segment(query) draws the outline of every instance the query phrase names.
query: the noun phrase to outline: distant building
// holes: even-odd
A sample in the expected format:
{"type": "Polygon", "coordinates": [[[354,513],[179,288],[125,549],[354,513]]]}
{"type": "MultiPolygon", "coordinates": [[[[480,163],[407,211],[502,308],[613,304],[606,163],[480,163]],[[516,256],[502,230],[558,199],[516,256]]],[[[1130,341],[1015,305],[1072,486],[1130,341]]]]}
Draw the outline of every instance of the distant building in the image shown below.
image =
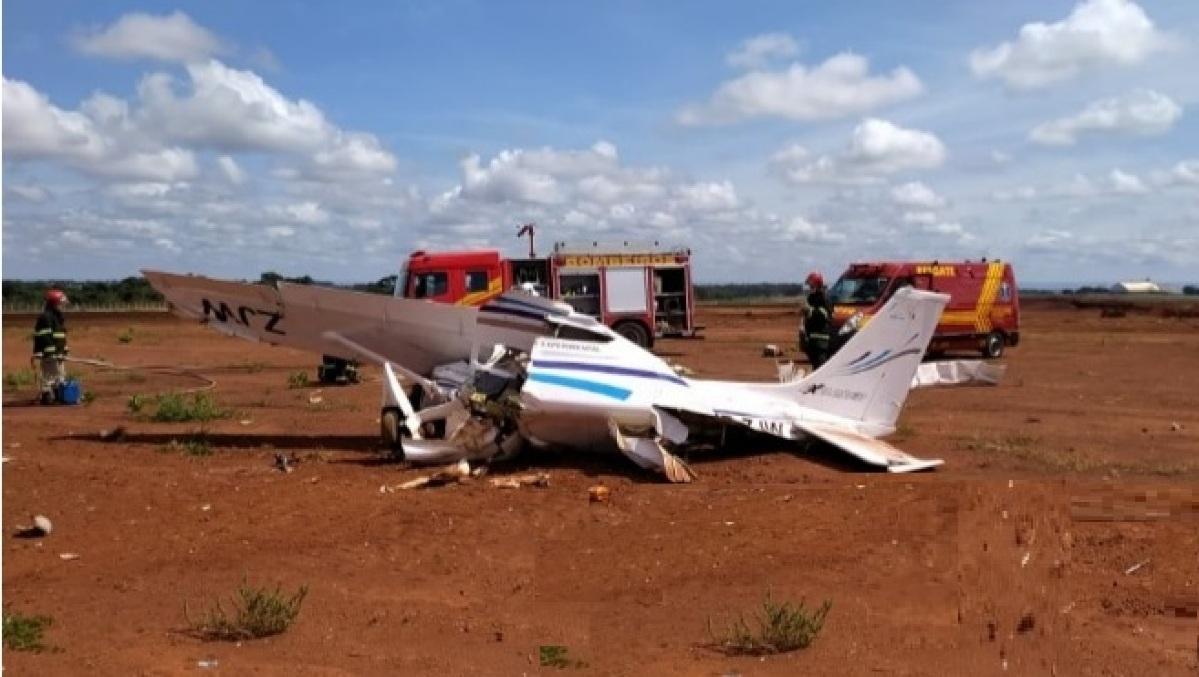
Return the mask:
{"type": "Polygon", "coordinates": [[[1164,290],[1156,283],[1149,280],[1141,281],[1126,281],[1118,283],[1112,286],[1112,291],[1116,293],[1162,293],[1164,290]]]}

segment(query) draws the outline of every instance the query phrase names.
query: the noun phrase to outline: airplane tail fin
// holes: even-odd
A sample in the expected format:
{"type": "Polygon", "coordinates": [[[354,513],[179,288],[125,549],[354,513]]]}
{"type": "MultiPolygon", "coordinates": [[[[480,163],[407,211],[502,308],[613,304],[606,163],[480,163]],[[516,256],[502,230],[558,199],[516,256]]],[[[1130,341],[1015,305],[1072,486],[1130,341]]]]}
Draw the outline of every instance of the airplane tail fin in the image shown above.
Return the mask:
{"type": "Polygon", "coordinates": [[[863,430],[874,436],[886,434],[892,431],[920,363],[949,296],[908,287],[898,290],[863,328],[824,365],[790,387],[797,391],[797,401],[804,406],[859,422],[863,430]]]}

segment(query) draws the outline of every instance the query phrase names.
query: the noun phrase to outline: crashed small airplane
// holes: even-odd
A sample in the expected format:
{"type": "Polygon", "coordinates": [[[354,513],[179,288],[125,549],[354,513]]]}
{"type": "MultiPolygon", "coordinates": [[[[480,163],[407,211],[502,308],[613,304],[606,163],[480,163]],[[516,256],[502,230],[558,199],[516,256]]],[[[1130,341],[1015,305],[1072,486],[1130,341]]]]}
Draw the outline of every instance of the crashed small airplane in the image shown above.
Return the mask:
{"type": "Polygon", "coordinates": [[[816,437],[870,465],[896,473],[937,467],[943,461],[917,459],[877,438],[891,434],[948,296],[909,288],[898,290],[877,315],[822,367],[803,377],[774,383],[743,383],[680,377],[666,362],[568,305],[513,290],[478,308],[286,283],[274,287],[144,270],[145,276],[180,315],[197,318],[225,334],[380,364],[385,375],[381,422],[384,440],[407,460],[420,463],[500,460],[518,453],[526,442],[536,446],[618,450],[642,468],[658,471],[672,482],[691,482],[696,474],[676,453],[694,439],[711,438],[731,427],[742,427],[790,440],[816,437]]]}

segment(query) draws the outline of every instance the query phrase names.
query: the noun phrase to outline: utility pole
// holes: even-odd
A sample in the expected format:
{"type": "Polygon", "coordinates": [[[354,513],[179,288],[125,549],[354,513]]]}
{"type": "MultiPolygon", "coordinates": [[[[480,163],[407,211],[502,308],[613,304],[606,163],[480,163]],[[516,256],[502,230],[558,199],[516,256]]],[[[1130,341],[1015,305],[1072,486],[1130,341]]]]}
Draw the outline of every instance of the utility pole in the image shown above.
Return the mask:
{"type": "Polygon", "coordinates": [[[536,257],[534,247],[535,225],[532,221],[521,226],[517,235],[518,239],[528,234],[529,244],[529,253],[528,258],[532,259],[536,257]]]}

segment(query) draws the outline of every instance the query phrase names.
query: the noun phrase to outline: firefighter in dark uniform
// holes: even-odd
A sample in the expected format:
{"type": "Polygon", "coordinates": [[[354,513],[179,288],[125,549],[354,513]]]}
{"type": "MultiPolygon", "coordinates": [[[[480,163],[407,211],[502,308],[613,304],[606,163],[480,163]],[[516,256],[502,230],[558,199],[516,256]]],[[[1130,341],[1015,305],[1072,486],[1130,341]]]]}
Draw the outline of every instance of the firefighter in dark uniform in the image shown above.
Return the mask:
{"type": "Polygon", "coordinates": [[[41,385],[41,403],[52,404],[55,400],[55,387],[66,380],[64,362],[68,353],[65,318],[62,309],[68,302],[67,294],[57,289],[50,289],[46,292],[44,309],[35,324],[33,340],[33,357],[38,363],[41,385]]]}
{"type": "Polygon", "coordinates": [[[810,290],[806,298],[806,305],[803,311],[803,318],[800,334],[800,346],[807,355],[814,371],[829,359],[832,324],[832,306],[825,291],[823,278],[819,272],[811,272],[806,279],[806,284],[810,290]]]}

